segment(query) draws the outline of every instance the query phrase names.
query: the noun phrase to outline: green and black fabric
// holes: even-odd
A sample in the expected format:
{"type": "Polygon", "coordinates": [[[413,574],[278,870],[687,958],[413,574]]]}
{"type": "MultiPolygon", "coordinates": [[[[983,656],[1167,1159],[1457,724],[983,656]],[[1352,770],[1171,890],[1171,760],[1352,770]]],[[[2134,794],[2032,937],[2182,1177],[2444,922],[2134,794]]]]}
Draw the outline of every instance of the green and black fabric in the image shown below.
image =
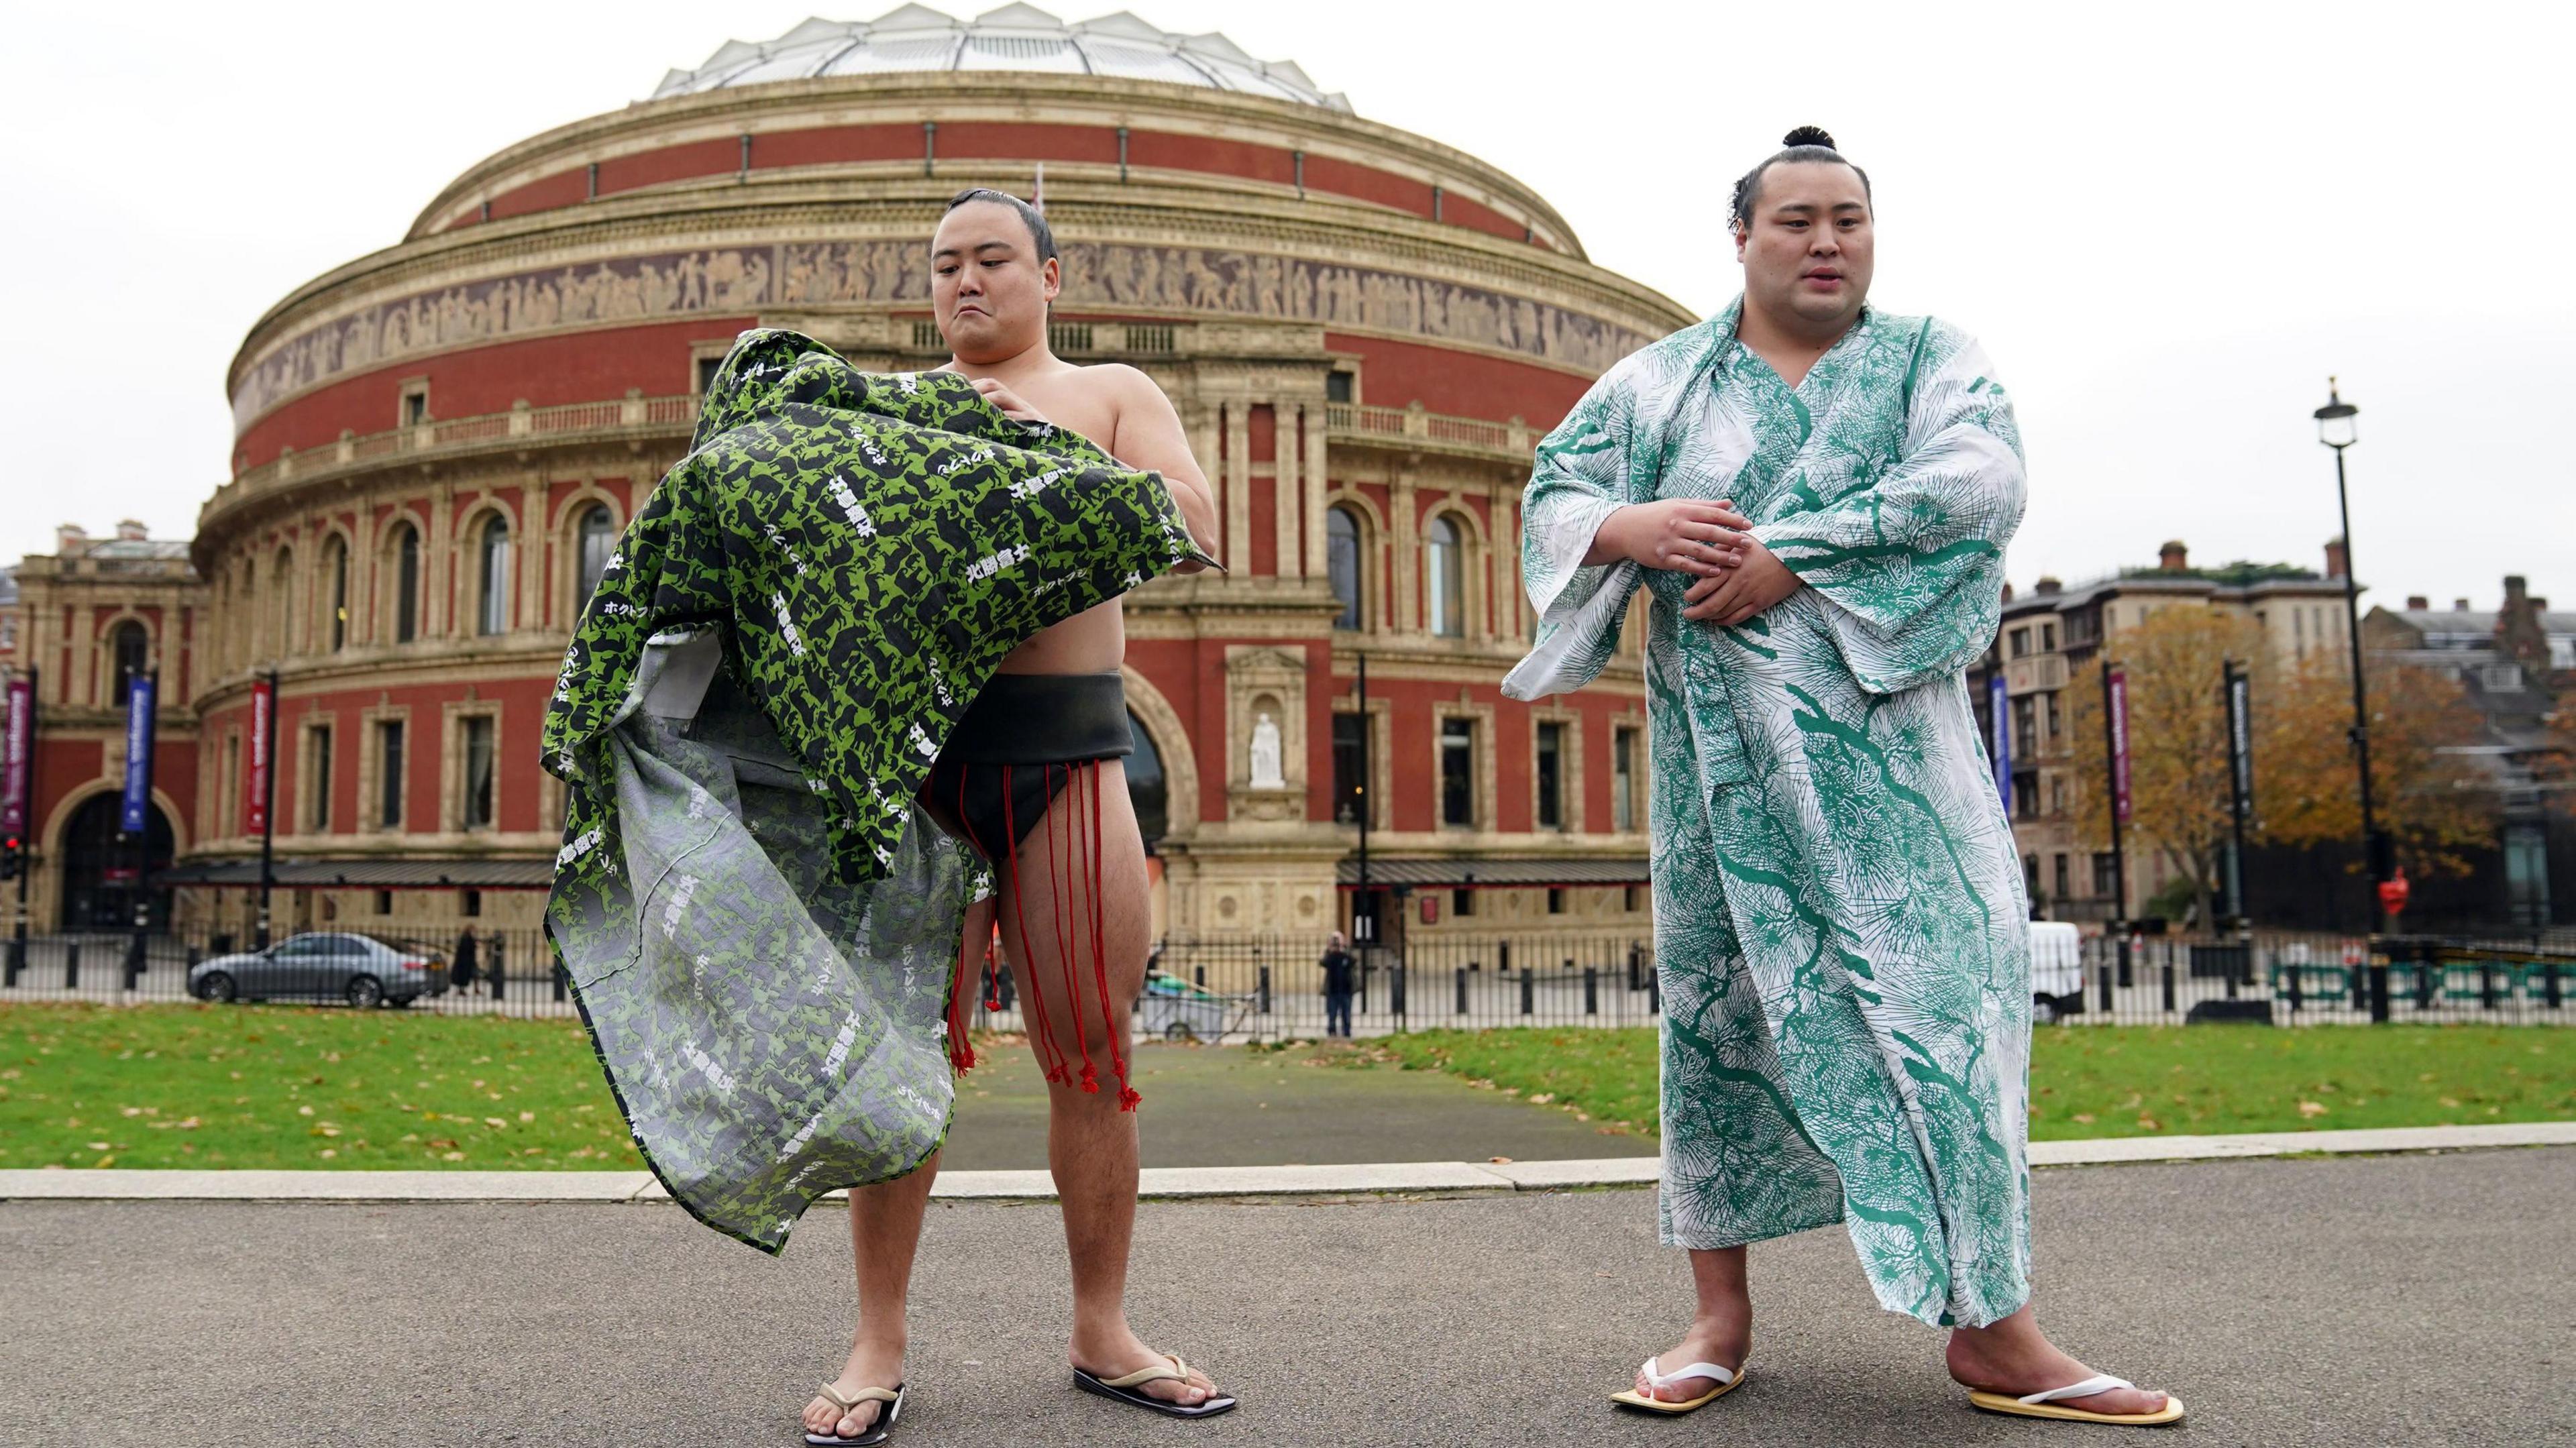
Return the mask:
{"type": "Polygon", "coordinates": [[[633,1135],[663,1186],[707,1225],[775,1254],[804,1208],[823,1192],[904,1175],[943,1141],[951,1107],[952,983],[965,904],[990,888],[984,867],[918,809],[914,797],[951,728],[1007,653],[1039,631],[1200,556],[1161,478],[1124,468],[1079,435],[1008,420],[955,374],[869,374],[792,331],[745,333],[713,383],[691,447],[628,527],[578,625],[544,725],[545,764],[566,783],[566,834],[548,906],[548,931],[633,1135]]]}

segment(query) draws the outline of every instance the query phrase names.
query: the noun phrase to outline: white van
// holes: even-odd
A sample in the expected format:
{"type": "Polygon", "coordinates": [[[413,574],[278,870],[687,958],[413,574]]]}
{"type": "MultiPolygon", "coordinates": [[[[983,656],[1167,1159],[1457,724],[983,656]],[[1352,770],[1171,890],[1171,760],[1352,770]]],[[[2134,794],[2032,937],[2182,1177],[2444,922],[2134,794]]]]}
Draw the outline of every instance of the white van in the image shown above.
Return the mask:
{"type": "Polygon", "coordinates": [[[2084,988],[2080,931],[2073,923],[2039,921],[2028,925],[2031,955],[2031,985],[2034,1001],[2034,1019],[2043,1023],[2055,1020],[2059,1014],[2081,1009],[2084,988]]]}

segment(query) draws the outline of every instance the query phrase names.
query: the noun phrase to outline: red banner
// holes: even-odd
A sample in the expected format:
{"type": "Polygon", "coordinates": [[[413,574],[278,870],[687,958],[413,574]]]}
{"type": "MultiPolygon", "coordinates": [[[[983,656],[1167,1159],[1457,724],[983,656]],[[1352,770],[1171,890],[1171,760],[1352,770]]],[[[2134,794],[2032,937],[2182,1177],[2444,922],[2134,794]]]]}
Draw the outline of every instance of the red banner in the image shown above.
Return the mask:
{"type": "Polygon", "coordinates": [[[2131,821],[2132,809],[2129,724],[2124,670],[2114,669],[2108,673],[2107,694],[2110,726],[2115,817],[2122,823],[2131,821]]]}
{"type": "Polygon", "coordinates": [[[245,806],[246,833],[265,836],[270,826],[267,816],[268,778],[271,767],[270,742],[273,736],[272,713],[274,706],[272,685],[267,679],[258,679],[252,685],[250,765],[245,778],[246,801],[245,806]]]}

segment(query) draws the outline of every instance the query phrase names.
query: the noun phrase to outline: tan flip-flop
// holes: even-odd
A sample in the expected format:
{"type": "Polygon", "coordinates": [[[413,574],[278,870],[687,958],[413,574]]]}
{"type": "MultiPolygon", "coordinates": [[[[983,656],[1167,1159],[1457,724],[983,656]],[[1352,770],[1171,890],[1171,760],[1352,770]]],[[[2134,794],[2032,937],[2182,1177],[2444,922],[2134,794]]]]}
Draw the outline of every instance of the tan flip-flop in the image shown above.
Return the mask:
{"type": "Polygon", "coordinates": [[[2159,1426],[2181,1421],[2186,1413],[2180,1399],[2166,1393],[2164,1407],[2151,1414],[2111,1414],[2058,1405],[2057,1400],[2086,1397],[2118,1389],[2135,1389],[2135,1383],[2112,1375],[2098,1375],[2062,1387],[2019,1397],[1973,1389],[1969,1395],[1971,1405],[1981,1410],[2006,1415],[2123,1426],[2159,1426]]]}
{"type": "Polygon", "coordinates": [[[874,1402],[887,1404],[875,1421],[856,1436],[842,1437],[827,1433],[805,1432],[803,1441],[814,1448],[870,1448],[885,1443],[901,1410],[904,1390],[901,1384],[892,1389],[870,1386],[846,1396],[827,1383],[817,1388],[817,1395],[835,1406],[845,1415],[864,1404],[874,1402]]]}
{"type": "Polygon", "coordinates": [[[1238,1402],[1232,1395],[1214,1394],[1196,1405],[1174,1404],[1138,1390],[1146,1383],[1166,1380],[1187,1382],[1189,1367],[1178,1355],[1159,1354],[1163,1361],[1121,1376],[1105,1378],[1077,1367],[1072,1370],[1077,1386],[1083,1391],[1177,1418],[1200,1418],[1218,1415],[1233,1409],[1238,1402]]]}
{"type": "Polygon", "coordinates": [[[1650,1356],[1640,1368],[1651,1388],[1659,1389],[1671,1383],[1697,1378],[1713,1379],[1719,1386],[1698,1397],[1687,1400],[1669,1401],[1638,1393],[1632,1388],[1611,1395],[1611,1401],[1622,1408],[1670,1416],[1687,1414],[1707,1405],[1740,1385],[1744,1378],[1743,1372],[1708,1362],[1696,1362],[1668,1373],[1658,1372],[1656,1358],[1650,1356]]]}

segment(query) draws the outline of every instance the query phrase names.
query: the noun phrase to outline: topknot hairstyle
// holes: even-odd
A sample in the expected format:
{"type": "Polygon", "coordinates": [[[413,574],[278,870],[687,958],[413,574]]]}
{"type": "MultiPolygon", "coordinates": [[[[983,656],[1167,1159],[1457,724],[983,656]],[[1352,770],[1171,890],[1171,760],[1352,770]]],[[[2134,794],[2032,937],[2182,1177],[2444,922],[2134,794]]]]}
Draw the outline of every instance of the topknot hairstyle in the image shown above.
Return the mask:
{"type": "Polygon", "coordinates": [[[963,205],[979,202],[989,202],[1003,205],[1013,210],[1028,230],[1035,245],[1039,264],[1058,258],[1058,249],[1050,227],[1041,212],[1021,198],[993,188],[976,187],[959,192],[948,202],[945,211],[952,211],[963,205]]]}
{"type": "Polygon", "coordinates": [[[1872,196],[1868,174],[1840,153],[1831,134],[1822,128],[1814,126],[1799,126],[1789,131],[1783,138],[1784,149],[1759,163],[1736,182],[1731,199],[1730,228],[1739,232],[1748,228],[1759,193],[1761,178],[1771,166],[1783,163],[1823,162],[1847,165],[1860,177],[1865,198],[1872,196]]]}

